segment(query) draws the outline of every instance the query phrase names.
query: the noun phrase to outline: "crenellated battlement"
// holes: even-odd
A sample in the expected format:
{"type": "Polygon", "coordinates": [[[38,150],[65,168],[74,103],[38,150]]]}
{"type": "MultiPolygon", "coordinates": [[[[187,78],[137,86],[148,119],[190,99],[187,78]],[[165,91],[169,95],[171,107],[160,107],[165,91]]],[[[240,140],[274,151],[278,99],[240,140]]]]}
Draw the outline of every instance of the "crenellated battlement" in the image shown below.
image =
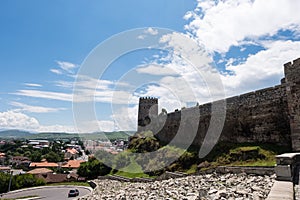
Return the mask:
{"type": "MultiPolygon", "coordinates": [[[[225,99],[226,103],[226,118],[220,139],[220,141],[237,142],[253,142],[274,143],[279,145],[290,146],[295,151],[300,151],[300,58],[284,64],[285,77],[281,80],[281,84],[271,87],[247,93],[225,99]]],[[[163,127],[155,136],[166,143],[173,139],[177,132],[179,127],[183,124],[189,124],[193,119],[182,120],[180,116],[182,111],[178,110],[167,114],[167,118],[163,127]]],[[[151,127],[147,127],[147,117],[151,116],[157,116],[157,111],[158,99],[153,97],[141,97],[139,104],[139,115],[138,120],[139,130],[151,130],[151,127]],[[154,108],[154,115],[150,112],[154,108]]],[[[212,103],[207,103],[202,105],[196,106],[190,109],[198,109],[200,113],[200,118],[197,135],[194,139],[193,145],[200,146],[207,131],[210,125],[211,109],[212,103]]],[[[188,136],[177,140],[183,143],[188,136]]]]}
{"type": "Polygon", "coordinates": [[[138,131],[141,131],[148,127],[145,127],[150,124],[152,119],[153,118],[157,116],[158,116],[158,98],[152,97],[140,97],[139,101],[138,120],[138,131]]]}

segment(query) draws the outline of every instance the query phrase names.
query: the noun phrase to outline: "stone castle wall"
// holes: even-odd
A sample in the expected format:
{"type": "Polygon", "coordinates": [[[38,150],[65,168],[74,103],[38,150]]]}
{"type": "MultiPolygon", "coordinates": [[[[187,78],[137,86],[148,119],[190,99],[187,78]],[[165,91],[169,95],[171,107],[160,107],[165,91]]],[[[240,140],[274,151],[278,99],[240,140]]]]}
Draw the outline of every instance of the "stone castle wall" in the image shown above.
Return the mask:
{"type": "MultiPolygon", "coordinates": [[[[280,85],[263,89],[248,93],[225,99],[226,103],[226,118],[219,141],[235,142],[239,143],[244,142],[250,142],[273,143],[286,146],[292,146],[295,151],[300,149],[300,62],[300,58],[292,62],[285,64],[285,76],[280,85]]],[[[165,116],[159,115],[157,122],[164,121],[158,119],[164,117],[165,122],[157,132],[153,126],[148,128],[154,131],[158,139],[165,142],[169,142],[175,137],[175,143],[185,143],[185,141],[193,140],[193,145],[200,146],[207,132],[209,125],[210,127],[212,103],[208,103],[202,105],[170,113],[165,116]],[[196,115],[191,114],[186,119],[182,119],[182,112],[196,112],[196,115]],[[195,137],[189,133],[189,128],[191,132],[196,123],[197,129],[197,133],[195,137]],[[185,133],[178,136],[178,131],[184,126],[185,133]],[[194,117],[199,113],[201,118],[194,117]]]]}

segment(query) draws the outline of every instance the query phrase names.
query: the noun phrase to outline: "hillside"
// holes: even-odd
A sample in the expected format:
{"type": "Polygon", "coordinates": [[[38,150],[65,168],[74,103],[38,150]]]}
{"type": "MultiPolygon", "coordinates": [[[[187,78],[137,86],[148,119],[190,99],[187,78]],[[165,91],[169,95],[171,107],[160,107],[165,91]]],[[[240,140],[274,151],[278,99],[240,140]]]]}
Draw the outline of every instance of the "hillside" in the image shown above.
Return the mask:
{"type": "Polygon", "coordinates": [[[0,138],[21,138],[30,137],[31,134],[32,136],[32,133],[26,131],[16,130],[3,130],[5,131],[0,131],[0,138]]]}
{"type": "Polygon", "coordinates": [[[109,132],[89,133],[80,134],[72,133],[55,133],[51,132],[37,133],[34,134],[29,132],[17,130],[7,130],[3,131],[0,131],[0,138],[13,138],[34,139],[46,139],[50,140],[65,139],[80,138],[88,140],[104,140],[107,138],[110,140],[120,139],[124,139],[127,140],[129,136],[130,136],[135,132],[127,132],[123,131],[113,132],[109,132]]]}

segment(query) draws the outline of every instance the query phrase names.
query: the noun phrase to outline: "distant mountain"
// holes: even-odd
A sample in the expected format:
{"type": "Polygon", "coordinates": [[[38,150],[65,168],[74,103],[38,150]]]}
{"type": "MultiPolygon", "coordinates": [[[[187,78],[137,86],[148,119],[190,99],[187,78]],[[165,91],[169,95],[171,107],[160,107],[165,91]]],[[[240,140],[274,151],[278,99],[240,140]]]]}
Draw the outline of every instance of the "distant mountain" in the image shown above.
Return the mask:
{"type": "Polygon", "coordinates": [[[24,138],[34,134],[31,133],[26,131],[16,130],[3,130],[5,131],[0,131],[0,138],[24,138]]]}
{"type": "Polygon", "coordinates": [[[52,132],[32,133],[26,131],[16,130],[6,130],[4,131],[0,131],[0,138],[14,138],[35,139],[45,139],[52,140],[65,139],[78,138],[82,138],[88,140],[101,140],[108,139],[112,140],[119,139],[125,139],[127,140],[129,136],[131,136],[136,132],[132,131],[127,131],[107,132],[86,133],[76,134],[78,133],[68,133],[52,132]]]}

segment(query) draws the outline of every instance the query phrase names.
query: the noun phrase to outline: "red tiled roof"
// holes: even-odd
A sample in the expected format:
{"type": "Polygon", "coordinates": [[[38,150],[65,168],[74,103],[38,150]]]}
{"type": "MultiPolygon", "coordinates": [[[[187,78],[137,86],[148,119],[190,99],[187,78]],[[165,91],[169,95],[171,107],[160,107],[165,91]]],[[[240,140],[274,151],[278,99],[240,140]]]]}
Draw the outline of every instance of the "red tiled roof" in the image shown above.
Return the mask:
{"type": "Polygon", "coordinates": [[[41,174],[52,173],[53,171],[49,169],[45,168],[38,168],[34,169],[30,171],[26,172],[29,174],[41,174]]]}
{"type": "Polygon", "coordinates": [[[67,152],[72,154],[75,155],[73,154],[78,154],[78,151],[76,149],[72,148],[73,149],[69,148],[68,147],[67,152]]]}
{"type": "Polygon", "coordinates": [[[62,165],[62,168],[79,168],[81,163],[86,162],[82,160],[69,160],[66,164],[62,165]]]}
{"type": "Polygon", "coordinates": [[[12,169],[8,166],[0,166],[0,170],[9,170],[12,169]]]}
{"type": "Polygon", "coordinates": [[[58,167],[58,164],[57,163],[47,162],[31,162],[29,167],[46,167],[44,168],[51,167],[58,167]]]}

